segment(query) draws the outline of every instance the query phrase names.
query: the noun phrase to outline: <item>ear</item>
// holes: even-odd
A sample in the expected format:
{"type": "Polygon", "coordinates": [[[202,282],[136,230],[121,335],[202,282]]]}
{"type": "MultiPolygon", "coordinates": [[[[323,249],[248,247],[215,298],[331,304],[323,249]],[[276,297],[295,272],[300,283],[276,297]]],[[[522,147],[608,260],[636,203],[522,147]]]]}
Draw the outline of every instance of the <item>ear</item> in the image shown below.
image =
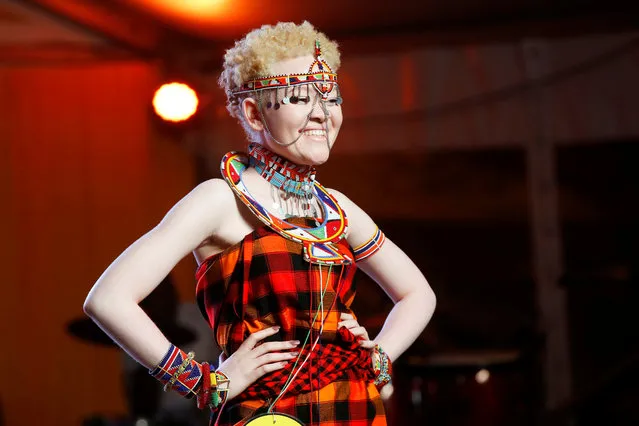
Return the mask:
{"type": "Polygon", "coordinates": [[[257,101],[251,97],[247,97],[242,101],[241,105],[241,109],[244,116],[247,122],[252,129],[259,132],[263,130],[264,126],[261,119],[261,115],[258,108],[257,101]]]}

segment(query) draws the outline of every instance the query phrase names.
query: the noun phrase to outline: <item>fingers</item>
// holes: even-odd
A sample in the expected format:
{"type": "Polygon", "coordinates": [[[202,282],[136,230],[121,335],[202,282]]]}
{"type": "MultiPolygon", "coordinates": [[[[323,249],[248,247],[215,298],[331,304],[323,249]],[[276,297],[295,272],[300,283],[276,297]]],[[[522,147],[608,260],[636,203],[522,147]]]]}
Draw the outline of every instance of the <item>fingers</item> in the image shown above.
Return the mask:
{"type": "Polygon", "coordinates": [[[280,326],[273,326],[275,327],[270,327],[256,332],[251,334],[240,346],[240,348],[251,350],[257,345],[257,343],[266,338],[275,334],[280,330],[280,326]]]}
{"type": "Polygon", "coordinates": [[[288,365],[290,361],[281,361],[283,362],[278,362],[267,364],[265,364],[255,370],[257,374],[257,375],[256,379],[261,377],[271,372],[282,369],[288,365]]]}
{"type": "Polygon", "coordinates": [[[372,350],[375,346],[375,342],[370,340],[360,340],[358,343],[362,348],[372,350]]]}
{"type": "Polygon", "coordinates": [[[272,353],[265,354],[261,356],[256,359],[258,366],[286,361],[287,363],[293,359],[297,358],[298,354],[297,352],[276,352],[272,353]]]}
{"type": "Polygon", "coordinates": [[[274,352],[272,353],[268,353],[256,358],[257,366],[255,370],[258,378],[269,373],[286,367],[291,362],[299,356],[298,352],[274,352]]]}
{"type": "Polygon", "coordinates": [[[349,319],[347,320],[343,320],[338,323],[338,327],[344,326],[345,327],[348,329],[349,329],[360,326],[356,319],[349,319]]]}
{"type": "Polygon", "coordinates": [[[297,340],[290,340],[292,341],[274,342],[267,342],[262,344],[257,347],[252,351],[256,357],[258,357],[264,354],[271,352],[280,351],[284,351],[292,349],[297,347],[301,342],[297,340]]]}
{"type": "Polygon", "coordinates": [[[358,339],[369,340],[369,337],[367,332],[365,328],[360,326],[356,327],[348,330],[358,339]]]}
{"type": "Polygon", "coordinates": [[[338,323],[338,327],[346,327],[357,339],[359,344],[362,348],[369,349],[374,349],[375,343],[370,340],[367,330],[363,327],[359,325],[358,321],[351,314],[343,313],[340,316],[340,322],[338,323]]]}

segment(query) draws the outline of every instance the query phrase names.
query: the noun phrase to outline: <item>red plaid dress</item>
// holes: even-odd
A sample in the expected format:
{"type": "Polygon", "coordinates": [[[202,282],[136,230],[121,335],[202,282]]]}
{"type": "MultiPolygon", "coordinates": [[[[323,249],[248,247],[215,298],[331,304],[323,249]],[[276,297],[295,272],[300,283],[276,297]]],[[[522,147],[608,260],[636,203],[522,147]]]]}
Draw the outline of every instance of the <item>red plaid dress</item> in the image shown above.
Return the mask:
{"type": "MultiPolygon", "coordinates": [[[[329,426],[386,425],[382,401],[373,382],[374,376],[369,353],[357,345],[352,334],[343,328],[338,330],[337,326],[341,312],[352,313],[350,306],[355,294],[353,279],[357,267],[352,264],[329,266],[311,265],[303,259],[302,244],[290,241],[265,225],[255,230],[238,243],[204,261],[197,270],[197,299],[200,309],[214,331],[217,342],[227,356],[233,353],[251,333],[276,325],[281,327],[279,333],[267,339],[273,341],[298,340],[303,343],[311,332],[311,337],[302,352],[302,361],[320,331],[322,312],[312,326],[321,301],[321,288],[325,288],[323,315],[325,319],[321,337],[310,358],[288,389],[275,405],[274,411],[294,416],[306,424],[329,426]]],[[[251,417],[266,411],[269,405],[279,394],[293,367],[293,361],[286,368],[264,376],[240,395],[227,403],[219,419],[219,425],[241,425],[251,417]]],[[[349,251],[347,242],[343,239],[338,244],[349,251]]]]}

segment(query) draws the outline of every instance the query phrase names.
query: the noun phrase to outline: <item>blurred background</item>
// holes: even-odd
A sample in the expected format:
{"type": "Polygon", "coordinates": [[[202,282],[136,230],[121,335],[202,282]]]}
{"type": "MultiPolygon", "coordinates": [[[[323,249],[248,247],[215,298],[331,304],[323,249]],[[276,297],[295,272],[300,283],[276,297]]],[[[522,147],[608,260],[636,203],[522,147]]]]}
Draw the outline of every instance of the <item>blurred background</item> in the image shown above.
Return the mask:
{"type": "MultiPolygon", "coordinates": [[[[438,308],[430,325],[413,347],[395,363],[394,394],[387,404],[390,425],[639,425],[639,267],[639,82],[639,3],[614,0],[345,1],[327,0],[315,4],[289,1],[209,0],[0,0],[0,260],[3,293],[0,321],[4,375],[0,383],[0,425],[205,425],[206,417],[194,412],[191,402],[162,395],[158,386],[84,318],[81,305],[96,278],[125,247],[157,223],[169,208],[199,182],[217,175],[223,153],[246,146],[240,127],[226,115],[223,92],[216,85],[224,50],[249,30],[266,23],[308,20],[342,45],[341,84],[345,122],[330,161],[319,169],[319,181],[343,192],[365,209],[422,269],[438,296],[438,308]],[[170,81],[188,84],[194,92],[161,97],[155,91],[170,81]]],[[[168,318],[159,326],[185,349],[195,348],[201,360],[217,356],[206,326],[194,306],[194,261],[186,258],[144,303],[152,318],[168,318]]],[[[355,310],[373,335],[379,329],[391,304],[370,280],[361,275],[355,310]]]]}

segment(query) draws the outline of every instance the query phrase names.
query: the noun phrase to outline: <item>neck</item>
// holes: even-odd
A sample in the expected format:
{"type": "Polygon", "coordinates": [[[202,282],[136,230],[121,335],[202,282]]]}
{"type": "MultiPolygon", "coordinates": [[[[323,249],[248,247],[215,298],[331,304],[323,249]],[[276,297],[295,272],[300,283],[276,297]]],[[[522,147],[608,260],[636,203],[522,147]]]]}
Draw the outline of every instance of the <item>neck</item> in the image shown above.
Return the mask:
{"type": "Polygon", "coordinates": [[[260,144],[250,144],[248,151],[250,164],[260,175],[263,178],[276,188],[283,191],[288,194],[294,194],[306,197],[311,194],[316,172],[313,166],[298,165],[272,152],[260,144]]]}

